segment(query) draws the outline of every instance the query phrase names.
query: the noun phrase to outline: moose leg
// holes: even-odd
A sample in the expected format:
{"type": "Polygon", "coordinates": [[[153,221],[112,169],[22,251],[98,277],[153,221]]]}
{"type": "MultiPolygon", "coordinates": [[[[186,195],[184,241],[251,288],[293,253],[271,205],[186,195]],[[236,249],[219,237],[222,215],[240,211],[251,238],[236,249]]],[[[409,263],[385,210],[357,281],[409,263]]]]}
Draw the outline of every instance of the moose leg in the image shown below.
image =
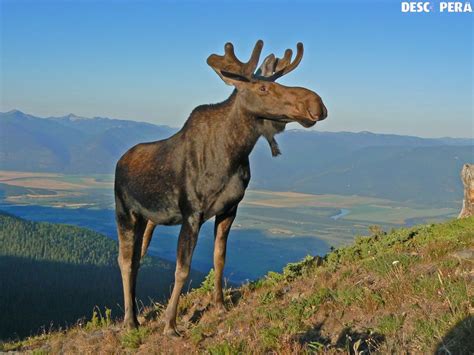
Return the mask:
{"type": "Polygon", "coordinates": [[[136,280],[140,263],[140,256],[142,240],[145,225],[143,220],[134,216],[129,217],[118,217],[118,224],[119,248],[119,254],[118,261],[121,272],[123,287],[125,312],[124,319],[124,326],[130,329],[138,327],[137,313],[137,309],[135,301],[136,280]]]}
{"type": "Polygon", "coordinates": [[[215,273],[214,296],[215,307],[225,312],[223,292],[222,288],[223,276],[223,271],[225,263],[227,238],[232,224],[235,218],[237,209],[235,206],[230,212],[217,216],[216,217],[214,231],[215,236],[214,247],[214,265],[215,273]]]}
{"type": "Polygon", "coordinates": [[[183,221],[179,235],[177,251],[177,258],[175,276],[175,281],[173,289],[165,314],[165,323],[164,334],[166,335],[179,336],[180,335],[176,328],[176,323],[177,309],[180,293],[188,277],[193,253],[197,240],[202,220],[201,215],[193,215],[183,221]]]}

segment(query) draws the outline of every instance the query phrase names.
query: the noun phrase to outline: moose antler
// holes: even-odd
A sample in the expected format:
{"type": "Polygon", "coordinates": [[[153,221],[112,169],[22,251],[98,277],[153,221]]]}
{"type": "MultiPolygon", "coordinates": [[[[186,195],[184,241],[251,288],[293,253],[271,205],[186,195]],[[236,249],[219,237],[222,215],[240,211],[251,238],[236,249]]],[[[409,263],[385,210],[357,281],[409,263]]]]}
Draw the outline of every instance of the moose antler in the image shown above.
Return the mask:
{"type": "Polygon", "coordinates": [[[249,61],[246,63],[241,62],[236,56],[234,52],[234,48],[233,44],[229,42],[225,44],[225,54],[222,56],[215,54],[210,55],[207,60],[207,63],[217,72],[219,76],[234,77],[239,77],[244,78],[250,81],[254,72],[257,67],[260,56],[263,46],[263,41],[259,39],[256,43],[249,61]]]}
{"type": "Polygon", "coordinates": [[[303,56],[304,48],[302,43],[298,41],[297,46],[297,53],[295,59],[291,62],[292,55],[293,53],[291,49],[287,49],[284,54],[283,58],[278,58],[273,54],[271,54],[265,58],[262,64],[257,72],[256,71],[255,77],[259,78],[263,78],[269,81],[276,81],[280,77],[287,74],[296,68],[299,64],[303,56]]]}

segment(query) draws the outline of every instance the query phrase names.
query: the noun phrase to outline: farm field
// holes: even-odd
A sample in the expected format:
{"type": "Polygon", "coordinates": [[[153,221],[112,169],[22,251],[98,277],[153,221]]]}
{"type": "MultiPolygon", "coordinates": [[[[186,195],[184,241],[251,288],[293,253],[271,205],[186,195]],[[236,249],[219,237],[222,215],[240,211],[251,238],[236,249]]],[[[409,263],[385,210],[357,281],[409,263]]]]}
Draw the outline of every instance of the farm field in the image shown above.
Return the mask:
{"type": "Polygon", "coordinates": [[[36,205],[67,208],[93,208],[102,209],[113,208],[113,175],[68,175],[48,173],[22,172],[0,171],[0,195],[3,201],[14,204],[29,205],[36,205]]]}
{"type": "MultiPolygon", "coordinates": [[[[384,199],[360,196],[320,195],[283,191],[266,191],[249,189],[239,208],[237,219],[234,223],[229,240],[228,262],[226,266],[226,277],[233,282],[238,283],[263,276],[269,271],[278,271],[289,262],[300,259],[307,255],[324,255],[332,248],[350,244],[356,235],[366,235],[370,225],[379,225],[387,231],[401,226],[442,221],[456,216],[459,211],[452,208],[436,208],[396,202],[384,199]]],[[[70,224],[88,228],[116,239],[112,175],[71,175],[0,171],[0,210],[30,220],[70,224]]],[[[149,250],[151,254],[170,261],[175,261],[176,239],[179,232],[179,226],[164,227],[160,226],[156,231],[149,250]]],[[[193,260],[193,268],[206,273],[212,266],[213,220],[204,223],[193,260]]]]}
{"type": "MultiPolygon", "coordinates": [[[[242,204],[249,206],[262,207],[282,208],[300,210],[300,213],[314,215],[317,209],[325,209],[332,214],[333,209],[340,210],[345,209],[346,213],[338,219],[342,219],[366,222],[374,222],[394,224],[406,224],[409,219],[417,218],[437,219],[457,212],[457,210],[452,208],[434,208],[406,203],[406,204],[385,199],[361,196],[329,195],[331,194],[321,195],[307,194],[292,192],[259,191],[249,190],[242,204]]],[[[334,217],[337,213],[330,215],[334,217]]],[[[327,217],[327,214],[323,213],[322,214],[327,217]]]]}
{"type": "Polygon", "coordinates": [[[355,235],[365,234],[369,226],[374,224],[381,225],[385,230],[415,223],[425,223],[438,222],[456,216],[458,210],[451,208],[435,208],[410,204],[404,204],[384,199],[360,196],[326,195],[317,195],[288,192],[261,191],[249,190],[242,204],[239,215],[241,224],[248,228],[263,229],[278,237],[286,238],[296,235],[316,236],[327,241],[330,245],[337,246],[351,242],[355,235]]]}
{"type": "MultiPolygon", "coordinates": [[[[324,240],[335,247],[351,241],[356,234],[366,234],[368,226],[376,224],[386,229],[417,223],[437,222],[456,216],[458,210],[451,208],[436,208],[392,201],[373,197],[337,195],[319,195],[285,191],[266,191],[249,189],[239,209],[238,217],[233,228],[242,230],[249,229],[262,231],[272,239],[291,238],[297,236],[316,237],[324,240]]],[[[114,209],[113,192],[113,175],[68,175],[47,173],[0,171],[0,195],[4,204],[23,205],[34,205],[61,208],[74,208],[104,210],[114,209]]]]}

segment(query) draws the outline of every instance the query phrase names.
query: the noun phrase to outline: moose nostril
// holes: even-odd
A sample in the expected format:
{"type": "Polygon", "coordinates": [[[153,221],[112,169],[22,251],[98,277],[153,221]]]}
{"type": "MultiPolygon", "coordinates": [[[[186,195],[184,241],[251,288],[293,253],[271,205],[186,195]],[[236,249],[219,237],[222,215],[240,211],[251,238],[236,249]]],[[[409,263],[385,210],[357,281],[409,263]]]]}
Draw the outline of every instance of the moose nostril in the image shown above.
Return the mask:
{"type": "Polygon", "coordinates": [[[306,107],[307,113],[312,121],[319,121],[324,120],[327,116],[327,110],[324,104],[321,99],[318,97],[317,98],[307,102],[306,107]]]}
{"type": "Polygon", "coordinates": [[[324,119],[328,116],[328,112],[326,107],[325,106],[324,104],[322,107],[322,119],[324,119]]]}
{"type": "Polygon", "coordinates": [[[308,109],[308,112],[312,119],[315,120],[320,120],[323,115],[323,120],[324,118],[324,111],[319,107],[316,108],[312,108],[308,109]]]}

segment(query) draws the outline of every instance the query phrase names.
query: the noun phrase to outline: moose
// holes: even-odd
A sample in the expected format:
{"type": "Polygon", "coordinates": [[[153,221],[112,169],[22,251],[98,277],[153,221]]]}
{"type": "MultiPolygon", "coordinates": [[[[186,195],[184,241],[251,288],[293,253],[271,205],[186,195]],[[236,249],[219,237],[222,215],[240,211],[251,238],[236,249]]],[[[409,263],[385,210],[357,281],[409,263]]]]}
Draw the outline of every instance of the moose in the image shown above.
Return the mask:
{"type": "Polygon", "coordinates": [[[221,103],[204,105],[195,108],[180,131],[165,140],[138,144],[126,152],[119,160],[116,166],[114,187],[119,248],[118,261],[122,277],[124,300],[124,326],[128,328],[138,328],[137,311],[135,299],[136,281],[141,258],[145,255],[156,225],[181,225],[177,245],[177,255],[174,286],[164,316],[164,335],[180,336],[176,326],[177,308],[180,294],[189,274],[192,257],[200,229],[204,222],[215,217],[213,257],[215,276],[213,300],[216,308],[225,311],[222,283],[228,234],[250,179],[249,155],[261,135],[269,142],[273,156],[280,153],[274,136],[284,130],[287,123],[296,122],[307,128],[326,118],[327,110],[319,95],[307,88],[282,86],[274,81],[294,70],[299,64],[303,55],[303,43],[297,43],[297,53],[293,61],[291,49],[286,50],[282,59],[271,54],[265,58],[260,68],[256,71],[264,41],[258,40],[247,63],[243,63],[237,58],[232,43],[226,43],[224,56],[213,54],[209,56],[207,62],[225,83],[235,87],[229,98],[221,103]]]}

